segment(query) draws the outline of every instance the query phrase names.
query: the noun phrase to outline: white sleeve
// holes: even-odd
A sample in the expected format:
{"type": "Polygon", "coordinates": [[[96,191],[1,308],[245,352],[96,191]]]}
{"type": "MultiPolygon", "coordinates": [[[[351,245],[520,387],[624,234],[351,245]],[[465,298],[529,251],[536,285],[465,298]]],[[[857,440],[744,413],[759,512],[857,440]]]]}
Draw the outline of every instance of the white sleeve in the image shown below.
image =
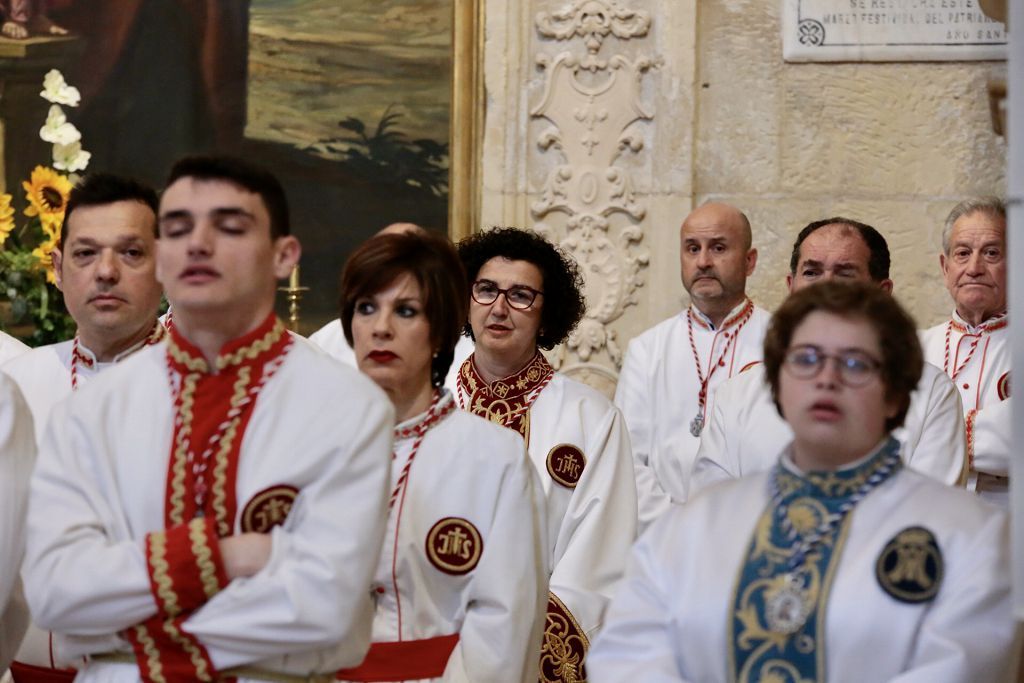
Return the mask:
{"type": "Polygon", "coordinates": [[[555,549],[549,590],[569,611],[587,639],[601,626],[607,604],[625,569],[629,549],[635,540],[637,531],[637,503],[632,461],[626,429],[619,411],[609,405],[602,421],[596,425],[587,445],[588,464],[573,494],[559,531],[559,540],[555,549]]]}
{"type": "Polygon", "coordinates": [[[973,463],[973,470],[999,476],[1010,476],[1010,444],[1012,417],[1011,397],[968,415],[968,443],[969,455],[973,463]]]}
{"type": "Polygon", "coordinates": [[[654,448],[651,423],[653,409],[650,403],[650,388],[644,380],[642,359],[650,354],[635,340],[629,343],[617,384],[614,403],[621,412],[627,426],[632,453],[638,500],[639,526],[641,531],[652,521],[669,508],[670,498],[659,481],[650,463],[651,453],[654,448]]]}
{"type": "Polygon", "coordinates": [[[372,622],[372,604],[369,590],[383,540],[392,445],[393,412],[389,402],[367,398],[360,413],[339,421],[333,413],[337,406],[325,406],[321,416],[307,416],[309,430],[322,450],[316,461],[321,467],[321,474],[301,491],[284,525],[272,530],[273,549],[268,564],[253,577],[234,580],[188,618],[182,626],[205,646],[218,671],[304,650],[336,647],[337,668],[359,665],[369,646],[372,622]]]}
{"type": "Polygon", "coordinates": [[[4,375],[0,375],[0,672],[6,669],[14,657],[28,624],[28,616],[21,594],[19,570],[24,555],[25,539],[25,521],[29,479],[35,458],[34,430],[31,414],[16,384],[4,375]]]}
{"type": "Polygon", "coordinates": [[[1020,627],[1014,622],[1011,610],[1008,518],[1005,512],[991,507],[991,517],[969,543],[957,548],[942,548],[945,571],[939,593],[923,618],[917,643],[904,672],[892,679],[892,683],[931,683],[935,681],[1009,681],[1017,663],[1016,633],[1020,627]]]}
{"type": "Polygon", "coordinates": [[[731,396],[722,397],[721,387],[712,406],[708,421],[700,437],[700,443],[690,478],[689,490],[683,499],[675,501],[680,503],[716,482],[739,477],[740,474],[736,465],[738,458],[735,449],[735,445],[731,443],[729,431],[725,426],[726,421],[724,410],[731,396]]]}
{"type": "Polygon", "coordinates": [[[967,452],[962,405],[957,389],[944,373],[933,369],[922,376],[922,380],[912,394],[911,405],[904,427],[901,431],[904,435],[904,458],[908,465],[915,470],[950,485],[963,485],[967,468],[967,452]]]}
{"type": "Polygon", "coordinates": [[[675,529],[672,512],[658,520],[633,547],[625,575],[609,607],[605,625],[595,641],[588,659],[588,678],[594,683],[685,683],[674,653],[679,641],[673,630],[671,609],[676,596],[671,577],[665,582],[665,570],[658,565],[657,550],[667,532],[675,529]]]}
{"type": "Polygon", "coordinates": [[[68,400],[54,407],[31,481],[26,558],[22,575],[34,622],[43,629],[81,636],[99,636],[113,634],[157,614],[157,606],[152,596],[142,541],[124,540],[114,542],[113,538],[131,539],[119,500],[113,474],[86,424],[71,415],[68,400]]]}
{"type": "Polygon", "coordinates": [[[538,476],[525,451],[525,444],[518,438],[520,455],[516,466],[509,468],[501,485],[487,544],[466,593],[466,615],[459,634],[459,641],[448,662],[443,679],[444,683],[476,683],[482,681],[506,681],[510,683],[536,683],[540,633],[547,585],[546,544],[542,545],[543,525],[538,476]]]}

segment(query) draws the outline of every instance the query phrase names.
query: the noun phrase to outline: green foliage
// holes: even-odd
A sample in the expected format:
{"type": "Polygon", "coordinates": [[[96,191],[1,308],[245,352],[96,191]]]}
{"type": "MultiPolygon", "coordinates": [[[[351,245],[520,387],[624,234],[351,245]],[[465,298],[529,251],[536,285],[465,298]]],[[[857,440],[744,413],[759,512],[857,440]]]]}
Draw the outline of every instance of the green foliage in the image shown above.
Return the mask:
{"type": "Polygon", "coordinates": [[[28,223],[16,234],[11,234],[0,250],[0,298],[10,302],[9,319],[0,318],[0,327],[32,346],[38,346],[68,339],[75,334],[76,325],[64,306],[63,298],[58,289],[47,281],[45,270],[32,250],[37,244],[24,244],[28,233],[43,233],[37,219],[28,223]]]}
{"type": "Polygon", "coordinates": [[[428,193],[436,197],[446,197],[448,192],[448,144],[426,138],[411,140],[395,128],[402,115],[389,105],[372,131],[361,119],[350,116],[339,122],[339,126],[351,134],[315,143],[312,148],[332,154],[340,155],[342,162],[353,175],[364,178],[372,184],[385,186],[396,185],[428,193]]]}

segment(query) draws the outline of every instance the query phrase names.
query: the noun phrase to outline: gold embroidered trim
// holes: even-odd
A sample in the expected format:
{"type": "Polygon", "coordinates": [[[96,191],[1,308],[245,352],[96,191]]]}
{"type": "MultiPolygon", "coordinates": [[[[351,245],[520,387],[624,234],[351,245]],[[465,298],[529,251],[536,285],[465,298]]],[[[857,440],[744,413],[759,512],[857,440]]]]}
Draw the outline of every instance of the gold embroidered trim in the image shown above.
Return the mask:
{"type": "Polygon", "coordinates": [[[204,520],[200,518],[189,521],[189,537],[192,543],[192,551],[199,569],[200,579],[207,598],[211,598],[220,591],[217,579],[216,566],[213,560],[213,554],[207,534],[204,520]]]}
{"type": "Polygon", "coordinates": [[[169,572],[170,568],[167,560],[166,543],[166,536],[164,532],[154,532],[149,537],[149,562],[153,570],[153,580],[157,587],[157,592],[163,603],[162,611],[171,617],[177,616],[181,611],[169,572]]]}
{"type": "Polygon", "coordinates": [[[231,365],[237,365],[248,359],[255,359],[258,355],[267,351],[282,338],[287,331],[280,319],[276,319],[273,327],[260,339],[240,348],[231,354],[217,357],[216,362],[216,370],[221,370],[231,365]]]}
{"type": "Polygon", "coordinates": [[[163,675],[162,666],[160,659],[160,654],[153,639],[144,625],[139,624],[134,627],[135,634],[139,642],[142,646],[147,659],[147,666],[149,670],[149,677],[156,683],[167,683],[163,675]]]}
{"type": "Polygon", "coordinates": [[[540,683],[586,683],[584,661],[590,646],[589,641],[584,630],[567,607],[553,592],[549,592],[548,605],[543,636],[540,660],[540,683]],[[548,675],[548,671],[552,672],[553,678],[548,675]]]}
{"type": "Polygon", "coordinates": [[[184,520],[184,499],[186,491],[185,484],[186,468],[188,457],[188,444],[192,429],[194,397],[199,377],[195,374],[188,374],[182,378],[181,404],[180,415],[182,423],[178,432],[173,455],[170,509],[169,515],[172,525],[181,524],[184,520]]]}
{"type": "Polygon", "coordinates": [[[183,651],[187,654],[196,671],[197,680],[203,681],[205,683],[212,683],[214,680],[211,675],[206,661],[202,653],[190,639],[182,633],[172,620],[168,619],[163,622],[163,630],[171,639],[175,643],[181,647],[183,651]]]}
{"type": "Polygon", "coordinates": [[[234,391],[230,401],[229,415],[234,415],[224,433],[215,456],[215,464],[213,472],[212,495],[211,502],[218,528],[218,533],[222,536],[230,535],[233,520],[228,519],[228,513],[225,505],[226,495],[226,473],[229,463],[229,455],[238,432],[238,426],[241,417],[239,409],[247,397],[251,380],[251,367],[240,367],[238,377],[233,387],[234,391]]]}

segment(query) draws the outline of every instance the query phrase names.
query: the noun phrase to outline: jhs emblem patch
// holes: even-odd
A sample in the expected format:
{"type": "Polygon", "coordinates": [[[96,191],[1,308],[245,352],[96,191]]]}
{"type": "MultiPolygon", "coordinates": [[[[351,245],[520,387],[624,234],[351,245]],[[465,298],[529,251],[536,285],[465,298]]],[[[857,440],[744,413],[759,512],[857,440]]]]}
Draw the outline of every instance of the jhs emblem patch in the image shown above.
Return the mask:
{"type": "Polygon", "coordinates": [[[551,449],[547,457],[546,463],[547,471],[554,481],[567,488],[574,489],[582,476],[586,463],[586,459],[579,447],[569,444],[560,444],[551,449]]]}
{"type": "Polygon", "coordinates": [[[1000,400],[1006,400],[1010,395],[1010,373],[1006,371],[999,379],[997,383],[997,392],[1000,400]]]}
{"type": "Polygon", "coordinates": [[[910,603],[919,603],[928,601],[934,598],[938,592],[942,581],[944,570],[942,555],[932,532],[922,527],[908,527],[897,534],[885,547],[876,564],[876,576],[882,588],[891,596],[900,601],[910,603]]]}
{"type": "Polygon", "coordinates": [[[244,507],[241,520],[241,528],[243,532],[267,533],[274,527],[283,524],[290,512],[298,492],[297,488],[287,485],[277,485],[266,489],[254,495],[244,507]]]}
{"type": "Polygon", "coordinates": [[[476,527],[470,522],[462,518],[448,517],[436,522],[427,534],[425,549],[429,560],[440,571],[454,575],[463,575],[473,570],[479,562],[483,548],[483,541],[476,527]]]}

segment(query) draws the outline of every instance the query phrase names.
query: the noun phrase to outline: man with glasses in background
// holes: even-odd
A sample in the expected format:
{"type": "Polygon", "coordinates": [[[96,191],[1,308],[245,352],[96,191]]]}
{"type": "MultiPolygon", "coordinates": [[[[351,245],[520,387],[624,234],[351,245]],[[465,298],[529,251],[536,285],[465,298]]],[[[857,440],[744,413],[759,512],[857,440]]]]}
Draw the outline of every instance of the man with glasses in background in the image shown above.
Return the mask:
{"type": "MultiPolygon", "coordinates": [[[[690,496],[714,482],[762,471],[771,467],[792,437],[792,430],[779,414],[766,381],[763,366],[759,365],[723,384],[719,389],[709,423],[702,437],[691,481],[690,496]]],[[[835,217],[809,223],[799,234],[794,245],[786,282],[791,293],[817,282],[833,279],[874,283],[885,292],[892,293],[893,283],[889,276],[890,258],[885,238],[871,226],[847,218],[835,217]]],[[[903,461],[911,467],[950,485],[962,484],[966,465],[966,452],[960,398],[949,379],[936,367],[926,362],[903,425],[892,433],[900,442],[903,461]]],[[[856,377],[856,370],[848,369],[839,378],[856,377]]]]}

